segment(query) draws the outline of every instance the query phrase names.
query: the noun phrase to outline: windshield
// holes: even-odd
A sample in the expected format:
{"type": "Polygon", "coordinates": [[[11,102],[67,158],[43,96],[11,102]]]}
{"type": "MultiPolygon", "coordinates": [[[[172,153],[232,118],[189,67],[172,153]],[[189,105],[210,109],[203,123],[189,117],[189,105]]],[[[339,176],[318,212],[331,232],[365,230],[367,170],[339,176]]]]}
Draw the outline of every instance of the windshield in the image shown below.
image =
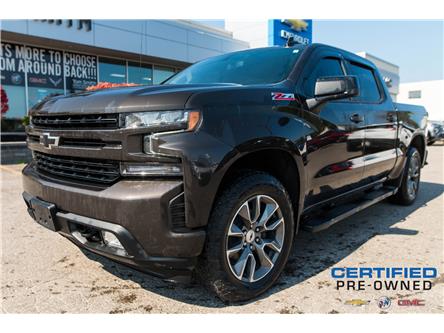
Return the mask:
{"type": "Polygon", "coordinates": [[[230,83],[246,85],[255,84],[263,84],[279,82],[287,78],[295,63],[301,53],[303,46],[297,46],[292,48],[265,48],[236,52],[210,58],[197,63],[187,68],[163,83],[166,84],[195,84],[218,83],[230,83]]]}

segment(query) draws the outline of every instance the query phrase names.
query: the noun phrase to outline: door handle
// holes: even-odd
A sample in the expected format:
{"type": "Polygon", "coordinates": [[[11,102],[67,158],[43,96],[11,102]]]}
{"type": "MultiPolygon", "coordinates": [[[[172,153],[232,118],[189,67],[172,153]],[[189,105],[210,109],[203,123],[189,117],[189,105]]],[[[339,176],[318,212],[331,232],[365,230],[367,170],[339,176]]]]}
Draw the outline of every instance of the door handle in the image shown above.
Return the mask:
{"type": "Polygon", "coordinates": [[[364,121],[364,117],[358,114],[353,114],[350,118],[351,121],[355,123],[360,123],[364,121]]]}

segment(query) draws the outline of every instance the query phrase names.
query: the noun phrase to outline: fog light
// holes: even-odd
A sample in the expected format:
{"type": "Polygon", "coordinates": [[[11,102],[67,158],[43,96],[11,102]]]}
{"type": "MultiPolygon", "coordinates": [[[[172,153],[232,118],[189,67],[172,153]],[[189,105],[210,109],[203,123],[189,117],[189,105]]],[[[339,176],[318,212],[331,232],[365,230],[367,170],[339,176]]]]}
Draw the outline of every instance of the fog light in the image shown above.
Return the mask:
{"type": "Polygon", "coordinates": [[[182,168],[180,164],[166,163],[121,163],[121,174],[124,176],[182,176],[182,168]]]}
{"type": "Polygon", "coordinates": [[[111,247],[118,249],[125,250],[123,246],[114,234],[110,232],[106,231],[102,231],[102,235],[105,245],[111,247]]]}

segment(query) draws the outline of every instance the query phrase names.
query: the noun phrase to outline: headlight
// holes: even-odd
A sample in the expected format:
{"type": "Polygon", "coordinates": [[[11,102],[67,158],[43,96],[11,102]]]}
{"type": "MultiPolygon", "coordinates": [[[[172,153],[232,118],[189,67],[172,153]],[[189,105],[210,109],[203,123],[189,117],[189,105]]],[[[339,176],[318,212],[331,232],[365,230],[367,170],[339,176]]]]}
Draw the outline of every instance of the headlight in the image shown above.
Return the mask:
{"type": "Polygon", "coordinates": [[[180,110],[173,111],[154,111],[140,112],[124,114],[124,128],[150,128],[162,131],[163,130],[193,130],[198,124],[200,117],[200,113],[196,111],[180,110]]]}

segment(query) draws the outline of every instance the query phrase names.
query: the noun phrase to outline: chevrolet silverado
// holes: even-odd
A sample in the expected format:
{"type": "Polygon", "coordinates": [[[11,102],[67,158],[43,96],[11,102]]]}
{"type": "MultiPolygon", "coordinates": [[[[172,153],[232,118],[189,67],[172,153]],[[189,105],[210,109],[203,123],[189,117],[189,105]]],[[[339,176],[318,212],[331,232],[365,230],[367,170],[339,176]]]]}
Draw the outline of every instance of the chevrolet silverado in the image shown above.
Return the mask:
{"type": "MultiPolygon", "coordinates": [[[[386,198],[403,205],[412,204],[418,194],[421,168],[426,164],[426,134],[427,114],[423,107],[394,103],[374,64],[352,53],[326,45],[313,44],[305,46],[259,48],[225,54],[204,60],[185,69],[159,85],[104,89],[45,99],[30,110],[30,124],[27,128],[27,141],[34,158],[23,170],[23,195],[31,217],[44,226],[66,237],[79,246],[100,255],[171,281],[188,281],[195,277],[226,301],[249,300],[270,288],[282,272],[291,250],[295,234],[302,229],[313,232],[321,231],[343,219],[386,198]]],[[[46,251],[52,244],[45,244],[46,251]]]]}

